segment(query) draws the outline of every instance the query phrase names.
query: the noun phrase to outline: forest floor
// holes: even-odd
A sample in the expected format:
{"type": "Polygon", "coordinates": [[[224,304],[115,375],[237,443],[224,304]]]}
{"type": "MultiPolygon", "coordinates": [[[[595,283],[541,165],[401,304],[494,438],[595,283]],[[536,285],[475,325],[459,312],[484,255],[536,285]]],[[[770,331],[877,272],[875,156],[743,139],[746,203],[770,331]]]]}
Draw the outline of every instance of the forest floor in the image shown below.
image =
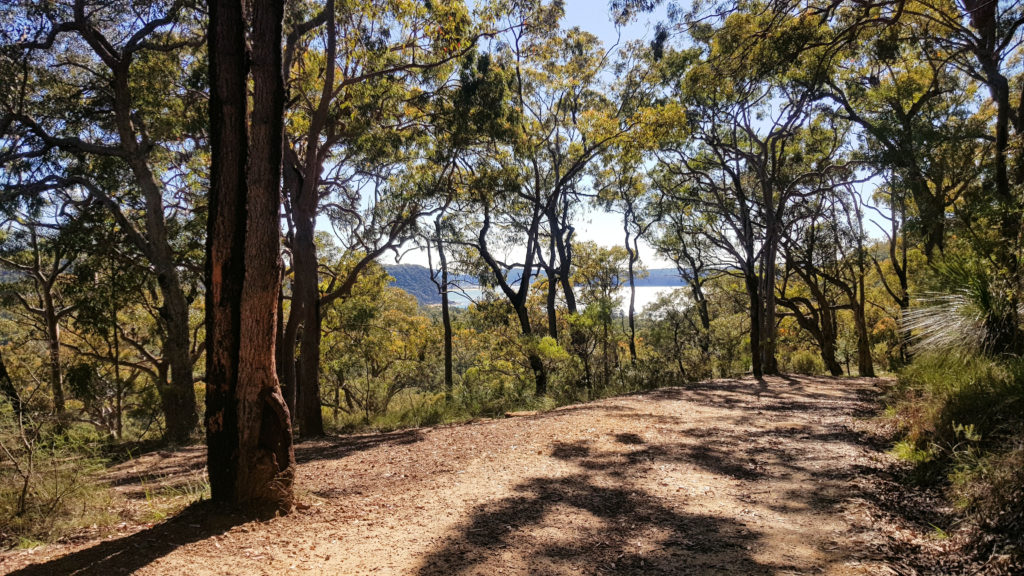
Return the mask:
{"type": "MultiPolygon", "coordinates": [[[[126,526],[101,539],[0,553],[0,572],[37,575],[138,573],[146,575],[297,574],[332,575],[381,574],[449,575],[454,574],[778,574],[877,575],[918,573],[912,561],[942,547],[941,533],[914,515],[928,506],[899,486],[900,465],[886,451],[892,431],[876,417],[888,381],[871,379],[837,379],[794,376],[764,380],[721,380],[608,399],[527,416],[381,434],[334,437],[297,446],[299,507],[293,514],[267,521],[248,521],[199,504],[152,526],[126,526]]],[[[151,453],[111,469],[109,479],[127,502],[144,502],[153,489],[139,478],[160,478],[163,483],[190,482],[202,471],[204,450],[197,447],[173,453],[151,453]]]]}

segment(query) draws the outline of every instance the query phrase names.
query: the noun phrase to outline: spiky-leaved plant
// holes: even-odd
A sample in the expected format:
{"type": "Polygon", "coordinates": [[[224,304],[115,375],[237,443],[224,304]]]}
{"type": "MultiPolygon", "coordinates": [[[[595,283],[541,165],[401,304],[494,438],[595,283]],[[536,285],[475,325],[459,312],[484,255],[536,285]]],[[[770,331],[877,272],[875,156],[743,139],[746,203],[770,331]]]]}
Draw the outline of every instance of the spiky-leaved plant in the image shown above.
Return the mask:
{"type": "Polygon", "coordinates": [[[916,300],[915,307],[905,314],[903,326],[904,335],[913,341],[912,350],[915,354],[933,352],[964,354],[992,354],[998,352],[1008,333],[1020,332],[1019,320],[1024,314],[1024,305],[1019,305],[1015,314],[1007,308],[1015,304],[995,289],[989,273],[982,265],[959,258],[949,258],[934,268],[944,284],[950,288],[944,292],[934,292],[916,300]]]}

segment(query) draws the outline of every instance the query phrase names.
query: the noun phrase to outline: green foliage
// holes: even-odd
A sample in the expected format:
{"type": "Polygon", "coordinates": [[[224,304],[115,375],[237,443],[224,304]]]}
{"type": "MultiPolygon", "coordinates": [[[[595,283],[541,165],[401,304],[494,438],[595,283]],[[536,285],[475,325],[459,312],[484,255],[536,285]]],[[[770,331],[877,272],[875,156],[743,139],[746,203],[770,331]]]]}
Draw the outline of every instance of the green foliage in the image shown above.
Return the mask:
{"type": "Polygon", "coordinates": [[[813,375],[819,375],[825,373],[825,367],[823,361],[817,353],[807,350],[800,350],[785,359],[783,366],[784,371],[800,374],[813,375]]]}
{"type": "Polygon", "coordinates": [[[901,372],[894,403],[898,419],[905,432],[903,454],[922,465],[921,478],[935,480],[955,470],[965,458],[971,458],[1000,445],[1009,437],[1024,431],[1024,419],[1021,415],[1024,404],[1024,366],[1019,361],[1001,362],[983,357],[942,354],[930,354],[919,357],[901,372]]]}
{"type": "Polygon", "coordinates": [[[1023,562],[1024,489],[1024,363],[1018,359],[999,361],[984,357],[965,355],[933,354],[919,357],[901,372],[899,384],[891,403],[891,413],[901,425],[905,437],[895,445],[894,453],[914,465],[917,481],[943,483],[951,499],[981,533],[972,537],[972,545],[980,558],[1009,553],[1010,562],[1023,562]]]}

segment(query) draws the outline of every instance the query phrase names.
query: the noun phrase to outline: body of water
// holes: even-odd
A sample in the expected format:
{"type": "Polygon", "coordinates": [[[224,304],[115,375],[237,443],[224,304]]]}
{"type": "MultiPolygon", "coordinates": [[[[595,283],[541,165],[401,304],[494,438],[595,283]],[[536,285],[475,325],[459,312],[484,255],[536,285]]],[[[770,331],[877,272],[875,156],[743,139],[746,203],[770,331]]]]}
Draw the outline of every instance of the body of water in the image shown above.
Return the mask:
{"type": "MultiPolygon", "coordinates": [[[[638,313],[648,305],[654,302],[658,297],[682,287],[664,286],[641,286],[636,288],[635,308],[638,313]]],[[[456,292],[450,292],[450,300],[453,306],[462,308],[466,307],[473,301],[480,298],[483,291],[477,287],[462,289],[462,293],[456,292]]],[[[616,293],[620,301],[619,311],[624,313],[628,310],[629,296],[629,287],[623,287],[616,293]]]]}

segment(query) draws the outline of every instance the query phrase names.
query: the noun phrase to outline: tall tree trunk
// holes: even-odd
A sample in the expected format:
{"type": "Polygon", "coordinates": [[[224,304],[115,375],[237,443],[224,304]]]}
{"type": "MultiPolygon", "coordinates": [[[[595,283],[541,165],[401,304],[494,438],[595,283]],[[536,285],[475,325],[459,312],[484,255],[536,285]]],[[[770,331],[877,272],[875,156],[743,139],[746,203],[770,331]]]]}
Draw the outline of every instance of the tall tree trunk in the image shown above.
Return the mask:
{"type": "Polygon", "coordinates": [[[296,382],[299,392],[298,403],[302,415],[300,428],[302,436],[307,437],[323,436],[325,432],[323,422],[319,376],[320,370],[321,324],[320,303],[317,297],[304,311],[305,318],[300,336],[300,353],[298,359],[296,373],[297,378],[296,382]]]}
{"type": "Polygon", "coordinates": [[[764,375],[761,352],[761,300],[758,291],[758,279],[751,268],[752,264],[748,263],[747,268],[744,272],[744,280],[749,302],[750,312],[749,348],[751,357],[753,377],[760,379],[764,375]]]}
{"type": "Polygon", "coordinates": [[[134,235],[135,243],[148,257],[155,273],[162,300],[159,313],[166,332],[162,350],[170,366],[169,385],[159,390],[166,429],[165,437],[170,442],[187,443],[199,422],[194,389],[193,365],[190,347],[189,307],[167,228],[164,189],[149,164],[147,147],[139,142],[138,128],[134,120],[134,108],[130,83],[130,71],[131,59],[122,59],[113,67],[114,109],[116,126],[121,144],[145,204],[145,224],[146,236],[134,235]]]}
{"type": "MultiPolygon", "coordinates": [[[[994,41],[996,22],[990,13],[987,19],[973,23],[985,37],[987,41],[975,53],[984,72],[991,96],[996,106],[995,145],[995,199],[999,205],[999,222],[1002,241],[997,244],[992,256],[997,268],[994,286],[997,298],[1005,300],[986,320],[987,342],[994,354],[1019,354],[1024,347],[1024,334],[1020,331],[1019,302],[1020,281],[1019,254],[1022,232],[1021,203],[1014,191],[1013,185],[1022,182],[1011,183],[1008,166],[1010,151],[1010,130],[1013,126],[1020,134],[1021,126],[1013,122],[1014,111],[1011,103],[1009,82],[1000,69],[1000,54],[995,50],[994,41]]],[[[1024,163],[1018,163],[1017,178],[1024,178],[1024,163]]]]}
{"type": "Polygon", "coordinates": [[[297,324],[297,317],[294,322],[290,314],[285,322],[284,303],[285,299],[284,288],[285,282],[283,278],[278,294],[276,356],[277,364],[276,368],[283,395],[290,412],[293,416],[293,429],[298,425],[295,421],[296,409],[295,364],[294,354],[295,350],[296,328],[293,324],[297,324]]]}
{"type": "MultiPolygon", "coordinates": [[[[587,387],[591,386],[591,374],[587,349],[587,337],[582,330],[573,327],[572,319],[578,315],[578,306],[572,281],[572,262],[573,256],[572,243],[573,227],[557,212],[557,205],[553,203],[545,211],[545,216],[549,223],[551,239],[551,265],[549,269],[549,283],[557,282],[561,289],[565,300],[566,312],[570,320],[568,328],[572,352],[585,367],[582,386],[587,387]],[[558,267],[554,265],[557,254],[558,267]]],[[[554,311],[554,293],[549,293],[549,310],[554,311]]]]}
{"type": "Polygon", "coordinates": [[[518,281],[518,289],[514,290],[505,277],[502,268],[488,249],[487,238],[491,224],[489,204],[483,203],[483,223],[477,237],[477,248],[503,293],[513,308],[519,322],[522,336],[527,340],[527,353],[528,361],[535,378],[535,395],[542,396],[547,394],[547,374],[545,366],[536,349],[534,336],[527,306],[527,300],[533,272],[534,259],[537,253],[536,245],[541,218],[539,213],[534,213],[527,234],[527,246],[525,262],[522,273],[518,281]]]}
{"type": "Polygon", "coordinates": [[[293,389],[289,390],[295,404],[295,417],[299,435],[306,437],[320,436],[324,434],[319,383],[320,335],[319,294],[319,277],[315,241],[316,191],[315,185],[307,179],[302,184],[292,202],[293,219],[295,228],[291,246],[293,279],[291,312],[285,330],[286,340],[282,347],[286,356],[284,370],[292,379],[293,389]]]}
{"type": "Polygon", "coordinates": [[[60,328],[57,314],[49,286],[43,295],[46,332],[48,346],[50,381],[55,413],[59,421],[64,421],[66,409],[63,387],[63,376],[60,351],[60,328]]]}
{"type": "Polygon", "coordinates": [[[624,215],[625,246],[628,254],[628,279],[630,292],[629,303],[627,314],[627,318],[629,334],[629,341],[628,343],[631,363],[635,364],[637,359],[636,340],[635,313],[636,283],[635,285],[635,265],[638,259],[638,247],[635,241],[631,242],[631,234],[629,228],[629,219],[631,216],[631,211],[627,211],[624,215]]]}
{"type": "Polygon", "coordinates": [[[837,362],[836,351],[837,332],[834,313],[829,309],[828,304],[823,302],[821,313],[821,356],[826,367],[832,376],[840,376],[842,373],[842,366],[837,362]]]}
{"type": "Polygon", "coordinates": [[[440,287],[442,321],[444,334],[443,351],[444,375],[444,388],[447,401],[451,401],[453,392],[453,333],[450,313],[449,290],[449,281],[447,260],[443,240],[441,215],[435,221],[436,242],[438,250],[441,278],[440,287]]]}
{"type": "Polygon", "coordinates": [[[282,0],[259,2],[252,6],[252,114],[246,139],[246,94],[245,21],[240,0],[212,0],[209,7],[211,182],[207,250],[207,410],[206,419],[209,473],[213,500],[229,502],[262,512],[290,510],[293,498],[292,486],[295,467],[289,412],[278,383],[275,367],[276,312],[280,278],[279,227],[281,136],[283,117],[283,82],[281,72],[282,0]]]}
{"type": "Polygon", "coordinates": [[[552,227],[549,243],[548,263],[544,268],[547,278],[546,308],[548,325],[548,335],[557,341],[558,337],[557,310],[557,288],[560,275],[556,269],[555,265],[556,259],[556,244],[554,234],[554,228],[552,227]]]}
{"type": "Polygon", "coordinates": [[[760,338],[761,342],[762,367],[764,373],[774,375],[779,373],[776,353],[777,343],[777,333],[776,320],[777,314],[775,282],[776,270],[776,258],[778,242],[777,233],[777,226],[773,220],[769,220],[766,232],[765,244],[762,249],[763,258],[759,288],[760,292],[761,306],[760,310],[761,330],[760,338]]]}
{"type": "Polygon", "coordinates": [[[864,292],[865,284],[863,267],[862,266],[859,281],[858,299],[854,304],[853,309],[857,339],[858,361],[858,372],[861,377],[875,377],[871,352],[871,344],[865,314],[865,296],[864,292]]]}
{"type": "MultiPolygon", "coordinates": [[[[290,186],[292,216],[295,228],[292,240],[293,275],[293,316],[289,318],[293,331],[287,344],[295,361],[294,378],[296,417],[299,434],[305,437],[324,435],[320,388],[321,306],[319,290],[318,260],[315,239],[315,225],[319,203],[319,188],[324,156],[321,137],[329,118],[329,110],[335,88],[335,65],[325,67],[319,101],[306,133],[305,155],[301,162],[301,175],[297,171],[298,159],[288,143],[283,143],[288,150],[288,163],[293,165],[286,173],[290,186]],[[297,343],[300,352],[294,352],[297,343]]],[[[337,53],[337,29],[335,25],[335,0],[327,0],[324,6],[326,41],[325,61],[334,63],[337,53]]]]}
{"type": "Polygon", "coordinates": [[[162,391],[161,398],[165,419],[167,440],[178,443],[187,443],[196,427],[198,419],[194,387],[193,366],[189,345],[191,337],[188,322],[188,306],[175,271],[174,280],[158,281],[163,287],[164,303],[160,310],[161,317],[164,322],[167,333],[164,345],[164,354],[170,366],[170,380],[168,388],[162,391]]]}

